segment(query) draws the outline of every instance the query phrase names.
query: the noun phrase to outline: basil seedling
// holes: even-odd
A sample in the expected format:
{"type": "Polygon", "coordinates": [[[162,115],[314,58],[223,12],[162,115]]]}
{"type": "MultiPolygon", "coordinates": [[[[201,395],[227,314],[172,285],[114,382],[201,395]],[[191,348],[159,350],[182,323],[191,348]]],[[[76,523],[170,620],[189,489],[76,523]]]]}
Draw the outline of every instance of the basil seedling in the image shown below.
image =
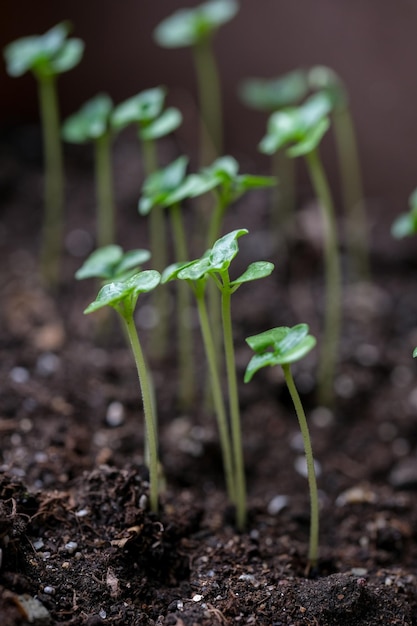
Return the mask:
{"type": "Polygon", "coordinates": [[[282,367],[286,383],[294,405],[303,439],[307,467],[310,498],[310,535],[308,557],[310,567],[314,567],[317,563],[318,557],[319,533],[319,505],[314,460],[308,426],[303,406],[294,381],[291,370],[291,364],[303,358],[316,344],[316,340],[309,332],[308,324],[299,324],[291,328],[279,327],[245,339],[255,353],[247,367],[244,379],[245,383],[249,382],[257,371],[265,367],[278,365],[282,367]]]}
{"type": "Polygon", "coordinates": [[[66,21],[58,24],[42,35],[35,35],[18,39],[5,47],[4,54],[9,75],[19,77],[29,71],[34,75],[38,85],[39,102],[43,134],[45,170],[44,215],[40,265],[42,276],[51,287],[55,286],[59,277],[59,266],[62,244],[64,200],[64,181],[62,147],[60,139],[60,124],[56,82],[59,74],[70,70],[78,64],[83,55],[84,43],[78,38],[67,38],[71,28],[70,23],[66,21]]]}
{"type": "Polygon", "coordinates": [[[137,370],[141,390],[145,420],[145,436],[149,458],[150,490],[150,505],[153,512],[158,512],[158,447],[156,427],[156,417],[154,413],[154,407],[152,393],[152,389],[144,355],[135,326],[134,313],[138,297],[142,293],[148,292],[156,288],[160,281],[160,273],[154,270],[144,270],[123,281],[116,281],[105,284],[100,290],[95,300],[85,309],[84,313],[88,314],[96,311],[104,307],[109,306],[116,310],[122,321],[127,335],[129,339],[137,370]]]}
{"type": "Polygon", "coordinates": [[[201,149],[202,153],[201,164],[209,163],[213,154],[210,144],[214,147],[215,156],[221,154],[223,141],[220,82],[216,63],[212,48],[212,38],[219,27],[231,20],[238,12],[239,6],[236,0],[210,0],[195,7],[180,9],[162,21],[156,28],[154,32],[154,38],[159,45],[166,48],[192,47],[198,85],[199,101],[202,121],[201,132],[201,149]]]}
{"type": "Polygon", "coordinates": [[[268,121],[267,133],[260,144],[260,150],[268,154],[285,148],[288,156],[293,157],[304,156],[306,161],[312,183],[321,207],[324,225],[326,297],[324,338],[319,367],[319,398],[321,403],[331,405],[333,401],[333,387],[334,371],[337,357],[340,332],[341,290],[341,271],[338,250],[338,240],[334,205],[330,189],[318,150],[320,141],[330,127],[329,115],[331,108],[330,101],[325,94],[319,93],[310,97],[305,103],[298,107],[292,107],[272,114],[268,121]]]}
{"type": "Polygon", "coordinates": [[[110,97],[104,93],[98,95],[85,103],[79,111],[65,120],[62,129],[62,137],[68,142],[77,144],[82,143],[93,142],[95,150],[95,170],[97,213],[97,243],[99,247],[110,245],[115,241],[115,214],[111,159],[111,136],[110,121],[113,108],[113,103],[110,97]]]}

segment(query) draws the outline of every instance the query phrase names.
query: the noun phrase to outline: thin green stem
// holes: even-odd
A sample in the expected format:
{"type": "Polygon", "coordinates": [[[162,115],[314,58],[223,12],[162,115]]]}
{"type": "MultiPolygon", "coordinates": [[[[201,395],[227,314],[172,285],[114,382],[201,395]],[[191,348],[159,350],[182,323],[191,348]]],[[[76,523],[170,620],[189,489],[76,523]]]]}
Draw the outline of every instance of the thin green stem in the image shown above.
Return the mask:
{"type": "Polygon", "coordinates": [[[114,243],[115,239],[115,215],[114,204],[113,181],[111,162],[111,138],[110,133],[106,133],[95,141],[95,157],[96,179],[97,213],[97,242],[99,247],[105,246],[114,243]]]}
{"type": "Polygon", "coordinates": [[[355,129],[349,107],[336,109],[333,114],[333,125],[340,169],[344,207],[347,218],[347,241],[352,275],[361,280],[369,280],[371,272],[368,250],[366,209],[364,199],[363,187],[355,129]]]}
{"type": "MultiPolygon", "coordinates": [[[[177,309],[178,319],[177,323],[178,333],[179,367],[179,392],[181,408],[190,409],[194,401],[195,379],[195,373],[192,329],[187,323],[187,318],[191,309],[191,294],[187,284],[183,281],[178,281],[177,286],[178,292],[178,304],[177,309]]],[[[184,227],[180,208],[179,204],[175,204],[170,209],[171,222],[174,235],[174,243],[176,259],[177,262],[185,262],[188,258],[188,253],[184,227]]]]}
{"type": "Polygon", "coordinates": [[[227,377],[232,438],[232,444],[234,463],[236,494],[236,514],[237,528],[242,531],[246,524],[246,485],[244,467],[241,425],[239,401],[234,349],[231,314],[231,290],[229,284],[230,282],[227,269],[224,275],[224,285],[222,291],[222,315],[223,335],[225,356],[227,377]]]}
{"type": "Polygon", "coordinates": [[[307,467],[309,489],[310,495],[310,536],[308,557],[310,565],[314,567],[317,563],[318,557],[319,535],[319,505],[317,484],[314,464],[314,460],[308,426],[304,410],[297,390],[294,381],[289,363],[282,366],[287,386],[291,396],[297,416],[303,440],[307,467]]]}
{"type": "Polygon", "coordinates": [[[206,249],[211,248],[216,240],[219,238],[221,230],[222,221],[227,207],[227,203],[219,196],[217,196],[217,201],[214,208],[212,212],[211,218],[209,222],[208,230],[206,242],[206,249]]]}
{"type": "Polygon", "coordinates": [[[236,490],[231,443],[220,379],[218,369],[214,343],[205,302],[204,293],[204,284],[200,284],[195,287],[195,292],[199,316],[201,330],[210,374],[213,399],[217,419],[226,481],[227,492],[232,503],[236,504],[236,490]]]}
{"type": "Polygon", "coordinates": [[[288,157],[283,150],[278,150],[272,156],[272,176],[276,177],[280,183],[272,189],[273,199],[273,203],[271,221],[272,231],[277,234],[280,241],[283,240],[286,246],[285,240],[292,230],[295,211],[295,160],[288,157]]]}
{"type": "Polygon", "coordinates": [[[43,132],[45,171],[45,199],[41,255],[41,274],[49,286],[55,287],[58,282],[63,233],[64,193],[64,180],[62,146],[60,136],[59,110],[56,85],[56,78],[52,76],[39,76],[38,81],[38,89],[43,132]]]}
{"type": "Polygon", "coordinates": [[[149,380],[144,356],[133,319],[133,312],[128,311],[120,312],[123,319],[134,357],[138,375],[142,396],[145,421],[145,428],[149,457],[150,493],[150,506],[152,511],[158,513],[158,469],[159,465],[158,456],[158,448],[156,426],[156,418],[154,414],[154,408],[152,394],[152,387],[149,380]]]}
{"type": "Polygon", "coordinates": [[[201,41],[193,47],[194,59],[198,88],[200,113],[201,117],[201,165],[207,165],[222,152],[223,148],[222,111],[220,82],[216,63],[212,48],[211,38],[209,37],[201,41]]]}
{"type": "Polygon", "coordinates": [[[329,186],[317,149],[306,155],[306,159],[313,186],[321,207],[324,225],[325,265],[325,281],[326,295],[324,336],[319,366],[318,383],[320,403],[329,406],[333,403],[333,393],[334,379],[340,333],[341,301],[341,274],[335,213],[333,202],[329,186]]]}

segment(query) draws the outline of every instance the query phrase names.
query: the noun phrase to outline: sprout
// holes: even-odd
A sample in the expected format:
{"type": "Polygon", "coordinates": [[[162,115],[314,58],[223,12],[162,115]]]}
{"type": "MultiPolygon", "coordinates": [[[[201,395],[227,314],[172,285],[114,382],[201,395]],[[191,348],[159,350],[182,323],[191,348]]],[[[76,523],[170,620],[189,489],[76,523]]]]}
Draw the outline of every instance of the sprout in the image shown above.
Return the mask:
{"type": "Polygon", "coordinates": [[[318,147],[322,138],[330,126],[328,115],[331,109],[331,103],[326,94],[320,92],[312,96],[302,106],[289,108],[271,115],[268,124],[267,133],[260,144],[260,151],[270,154],[281,149],[286,149],[286,153],[291,157],[305,156],[306,161],[313,186],[321,207],[324,225],[325,239],[326,300],[324,337],[319,372],[319,397],[322,404],[330,405],[333,400],[333,383],[340,331],[341,283],[341,272],[338,254],[338,241],[334,205],[327,179],[319,155],[318,147]]]}
{"type": "Polygon", "coordinates": [[[264,367],[278,365],[282,367],[286,383],[294,405],[303,439],[307,467],[310,496],[310,534],[308,558],[310,567],[314,567],[317,563],[318,557],[319,533],[319,506],[313,454],[306,416],[291,371],[291,364],[301,359],[313,349],[316,344],[316,339],[309,332],[308,324],[299,324],[291,328],[279,327],[245,339],[255,353],[247,367],[244,379],[245,383],[249,382],[255,373],[264,367]]]}
{"type": "Polygon", "coordinates": [[[229,274],[229,267],[239,250],[237,240],[249,232],[245,229],[239,229],[231,232],[217,240],[212,247],[200,258],[189,263],[172,266],[162,274],[162,283],[175,278],[186,281],[191,285],[196,297],[204,343],[211,376],[214,403],[216,410],[223,454],[224,465],[229,497],[236,506],[236,516],[238,529],[243,529],[246,523],[246,492],[241,434],[240,414],[236,374],[231,315],[231,295],[244,283],[271,275],[274,265],[263,261],[252,263],[240,277],[232,281],[229,274]],[[205,303],[205,285],[211,277],[221,293],[221,304],[223,339],[226,366],[230,415],[230,434],[221,389],[219,361],[205,303]]]}
{"type": "Polygon", "coordinates": [[[96,250],[86,259],[74,276],[79,280],[91,278],[99,278],[105,282],[119,280],[123,280],[138,272],[141,265],[149,260],[151,256],[149,251],[142,249],[131,250],[125,253],[121,247],[113,244],[96,250]]]}
{"type": "Polygon", "coordinates": [[[220,87],[217,67],[210,42],[218,28],[229,21],[237,14],[239,6],[236,0],[210,0],[195,7],[178,10],[161,22],[154,31],[154,38],[160,46],[167,48],[191,47],[193,51],[199,94],[199,99],[202,121],[202,136],[201,143],[202,157],[201,162],[205,165],[210,159],[210,142],[212,142],[216,156],[222,152],[222,121],[220,87]]]}
{"type": "Polygon", "coordinates": [[[145,420],[145,436],[149,457],[150,489],[150,505],[153,512],[158,512],[158,448],[156,426],[152,393],[152,388],[143,352],[135,326],[134,319],[134,313],[138,297],[142,293],[148,292],[156,288],[161,278],[159,272],[152,270],[144,270],[123,281],[117,281],[108,283],[101,288],[95,300],[85,309],[84,313],[88,314],[96,311],[104,307],[109,306],[116,310],[120,316],[129,339],[137,370],[141,390],[145,420]]]}
{"type": "Polygon", "coordinates": [[[83,42],[77,38],[67,38],[70,31],[70,22],[61,22],[44,34],[26,37],[16,40],[5,47],[4,54],[9,75],[19,77],[30,70],[37,80],[43,132],[45,169],[45,201],[41,255],[41,274],[50,286],[55,286],[58,280],[62,241],[64,198],[64,182],[62,149],[59,130],[60,125],[56,81],[58,75],[75,67],[81,59],[84,48],[83,42]]]}
{"type": "Polygon", "coordinates": [[[68,118],[64,123],[62,129],[62,135],[65,140],[72,143],[80,143],[93,142],[95,146],[95,171],[98,211],[97,242],[100,247],[112,244],[115,239],[115,215],[111,165],[111,135],[110,122],[113,106],[111,98],[106,94],[98,94],[97,96],[85,103],[79,111],[68,118]]]}
{"type": "Polygon", "coordinates": [[[352,264],[353,274],[363,280],[368,280],[370,275],[370,268],[367,237],[367,224],[361,170],[355,128],[349,106],[349,100],[347,90],[340,77],[330,68],[323,66],[314,66],[308,71],[307,78],[311,89],[326,94],[331,104],[332,109],[331,113],[336,146],[340,170],[344,208],[347,216],[347,239],[350,259],[352,264]]]}

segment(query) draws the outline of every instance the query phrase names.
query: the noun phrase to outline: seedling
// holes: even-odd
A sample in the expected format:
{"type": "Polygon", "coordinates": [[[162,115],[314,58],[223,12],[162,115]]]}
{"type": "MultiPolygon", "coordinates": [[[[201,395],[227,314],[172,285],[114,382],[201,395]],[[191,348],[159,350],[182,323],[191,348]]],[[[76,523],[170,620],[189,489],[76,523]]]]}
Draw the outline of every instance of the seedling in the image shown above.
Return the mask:
{"type": "Polygon", "coordinates": [[[417,189],[415,189],[410,196],[409,201],[409,212],[401,214],[394,222],[391,229],[391,232],[394,237],[399,239],[404,237],[413,235],[417,233],[417,189]]]}
{"type": "Polygon", "coordinates": [[[199,101],[202,121],[201,132],[201,164],[207,164],[213,156],[213,149],[216,156],[222,153],[223,138],[220,84],[216,62],[212,49],[212,39],[219,27],[231,20],[238,12],[239,6],[236,0],[210,0],[195,7],[178,10],[161,22],[154,31],[154,38],[159,45],[166,48],[192,47],[193,55],[198,85],[199,101]]]}
{"type": "MultiPolygon", "coordinates": [[[[182,114],[175,108],[170,107],[164,110],[166,91],[163,87],[156,87],[142,92],[119,104],[115,109],[112,116],[112,127],[118,131],[132,124],[136,125],[141,143],[145,177],[148,177],[158,169],[157,140],[174,131],[182,123],[182,114]]],[[[149,225],[151,253],[155,269],[161,271],[166,265],[166,243],[165,222],[162,207],[156,206],[150,215],[149,225]]],[[[167,293],[163,290],[159,290],[155,293],[156,307],[160,316],[160,322],[157,339],[152,344],[154,357],[160,359],[165,355],[167,348],[167,327],[166,312],[168,308],[167,293]]]]}
{"type": "Polygon", "coordinates": [[[74,276],[79,280],[91,278],[98,278],[105,282],[109,282],[119,280],[124,280],[130,277],[139,271],[141,265],[148,261],[151,256],[149,251],[142,249],[131,250],[125,253],[120,246],[112,244],[96,250],[86,259],[74,276]]]}
{"type": "Polygon", "coordinates": [[[308,71],[308,81],[311,89],[325,93],[329,99],[332,107],[331,114],[340,171],[343,202],[347,218],[347,240],[353,275],[362,280],[369,280],[370,274],[370,268],[367,237],[367,224],[360,162],[355,127],[349,105],[349,98],[346,88],[341,79],[332,69],[324,66],[315,66],[308,71]]]}
{"type": "MultiPolygon", "coordinates": [[[[186,180],[186,171],[188,159],[183,156],[177,159],[166,167],[155,172],[146,179],[143,186],[143,193],[139,202],[139,211],[143,216],[156,210],[169,209],[174,239],[176,262],[184,262],[189,258],[188,254],[186,237],[181,212],[181,203],[188,195],[186,180]]],[[[179,367],[180,371],[179,390],[180,402],[184,408],[190,408],[193,400],[194,388],[194,375],[193,342],[191,330],[186,325],[186,317],[190,309],[190,292],[185,283],[180,282],[178,286],[178,321],[179,367]]],[[[168,333],[167,319],[163,308],[159,313],[160,320],[166,320],[156,330],[154,345],[160,340],[160,332],[168,333]]],[[[166,266],[166,250],[164,250],[164,258],[166,266]]]]}
{"type": "Polygon", "coordinates": [[[200,321],[213,387],[213,398],[216,409],[223,452],[223,457],[229,496],[236,506],[237,527],[242,530],[246,523],[246,494],[239,405],[234,352],[231,315],[231,295],[244,283],[270,275],[274,267],[271,262],[253,262],[240,277],[231,282],[228,268],[239,251],[237,239],[249,232],[245,229],[238,229],[231,232],[216,241],[213,246],[201,258],[184,265],[173,266],[163,273],[162,282],[176,278],[189,282],[195,293],[200,317],[200,321]],[[225,412],[221,389],[219,368],[215,345],[209,323],[204,296],[206,282],[209,278],[213,279],[221,294],[222,326],[227,375],[230,416],[230,434],[225,412]]]}
{"type": "Polygon", "coordinates": [[[308,557],[310,568],[317,565],[319,540],[319,505],[314,460],[308,426],[304,410],[291,371],[291,364],[303,358],[316,344],[316,340],[309,332],[308,324],[299,324],[291,328],[279,327],[245,339],[255,353],[247,367],[244,378],[245,383],[249,382],[257,371],[267,366],[281,365],[289,392],[294,405],[303,439],[307,467],[310,496],[310,535],[308,557]]]}
{"type": "MultiPolygon", "coordinates": [[[[295,70],[277,78],[268,79],[264,78],[250,78],[245,80],[240,87],[239,94],[242,101],[248,106],[258,111],[270,114],[290,106],[295,106],[301,103],[307,95],[309,90],[306,74],[304,70],[295,70]]],[[[278,237],[282,238],[290,228],[290,222],[295,210],[295,169],[293,160],[287,157],[285,153],[280,150],[271,155],[271,173],[280,181],[280,185],[276,188],[273,202],[272,219],[271,224],[278,237]]]]}
{"type": "Polygon", "coordinates": [[[156,288],[160,281],[160,273],[154,270],[146,270],[136,274],[124,281],[116,281],[108,283],[101,288],[95,300],[85,309],[84,313],[88,314],[107,306],[113,307],[120,316],[129,339],[137,370],[141,390],[145,420],[145,436],[149,458],[150,490],[150,507],[155,514],[158,510],[158,445],[152,393],[152,389],[143,351],[139,340],[134,321],[134,313],[138,297],[142,293],[146,293],[156,288]]]}
{"type": "Polygon", "coordinates": [[[68,71],[77,65],[81,59],[84,48],[83,42],[76,38],[67,39],[70,29],[70,22],[61,22],[44,34],[26,37],[16,40],[5,47],[4,54],[9,75],[17,78],[29,71],[34,75],[38,85],[39,104],[43,131],[45,170],[44,214],[40,264],[42,277],[53,288],[58,280],[62,241],[64,198],[64,184],[63,163],[56,81],[59,74],[68,71]]]}
{"type": "Polygon", "coordinates": [[[107,246],[113,243],[115,239],[115,220],[114,197],[112,179],[111,154],[111,136],[110,121],[113,105],[111,98],[106,94],[100,94],[85,103],[80,110],[65,121],[62,128],[62,137],[67,141],[75,144],[93,142],[95,149],[95,169],[96,191],[98,209],[97,222],[97,243],[99,247],[107,246]]]}
{"type": "Polygon", "coordinates": [[[328,117],[331,108],[327,95],[318,93],[312,96],[301,107],[294,107],[272,114],[269,119],[267,133],[260,145],[260,150],[268,154],[284,148],[288,156],[293,157],[304,156],[306,161],[312,183],[321,207],[324,225],[325,241],[325,269],[326,295],[324,336],[319,369],[319,401],[327,406],[333,403],[333,382],[340,332],[341,276],[340,262],[338,254],[338,242],[334,204],[325,172],[319,154],[318,145],[331,124],[328,117]]]}

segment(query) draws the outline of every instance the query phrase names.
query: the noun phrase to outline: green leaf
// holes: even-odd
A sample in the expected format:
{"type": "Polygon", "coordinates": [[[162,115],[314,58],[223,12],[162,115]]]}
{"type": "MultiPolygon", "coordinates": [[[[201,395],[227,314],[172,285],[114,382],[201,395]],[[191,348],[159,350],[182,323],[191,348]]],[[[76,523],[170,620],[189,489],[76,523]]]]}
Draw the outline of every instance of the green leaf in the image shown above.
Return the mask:
{"type": "Polygon", "coordinates": [[[169,281],[177,279],[179,272],[190,263],[188,262],[177,262],[170,265],[162,272],[161,283],[164,284],[169,281]]]}
{"type": "Polygon", "coordinates": [[[163,86],[145,90],[121,103],[115,108],[112,115],[111,124],[116,130],[120,130],[133,123],[139,124],[143,126],[155,120],[161,113],[163,108],[166,95],[166,90],[163,86]]]}
{"type": "Polygon", "coordinates": [[[269,262],[263,261],[260,261],[251,263],[242,275],[237,279],[231,281],[230,286],[236,286],[246,282],[248,282],[269,276],[272,272],[274,268],[274,264],[269,262]]]}
{"type": "Polygon", "coordinates": [[[417,356],[417,346],[415,349],[414,347],[413,354],[413,358],[416,358],[417,356]]]}
{"type": "Polygon", "coordinates": [[[325,92],[331,103],[332,109],[342,109],[348,107],[348,95],[345,87],[341,79],[334,70],[325,66],[313,66],[308,73],[308,82],[312,90],[317,90],[325,92]]]}
{"type": "Polygon", "coordinates": [[[189,157],[181,156],[165,167],[158,170],[147,177],[142,188],[142,196],[139,201],[139,210],[140,214],[145,215],[155,206],[170,206],[181,199],[181,195],[177,198],[173,196],[174,192],[181,190],[184,194],[183,184],[189,157]]]}
{"type": "Polygon", "coordinates": [[[417,215],[411,212],[402,214],[396,219],[392,225],[391,229],[391,233],[394,238],[399,239],[404,237],[413,235],[417,233],[417,215]]]}
{"type": "Polygon", "coordinates": [[[140,130],[140,138],[143,140],[154,140],[165,136],[177,129],[182,124],[182,115],[178,109],[172,107],[167,109],[157,118],[140,130]]]}
{"type": "Polygon", "coordinates": [[[64,21],[55,26],[42,35],[35,35],[18,39],[5,46],[4,53],[8,73],[15,77],[20,76],[30,70],[38,77],[51,76],[69,70],[80,61],[84,48],[83,42],[78,39],[66,40],[71,28],[70,22],[64,21]]]}
{"type": "Polygon", "coordinates": [[[239,248],[238,249],[237,239],[243,235],[248,234],[248,229],[237,229],[227,234],[216,241],[213,246],[209,255],[210,269],[213,270],[221,271],[229,267],[230,264],[238,252],[239,248]]]}
{"type": "Polygon", "coordinates": [[[128,297],[129,293],[126,288],[126,284],[123,282],[111,282],[103,286],[98,293],[96,300],[91,303],[84,311],[85,315],[96,311],[106,306],[112,306],[116,305],[121,301],[128,297]]]}
{"type": "Polygon", "coordinates": [[[160,46],[170,48],[185,47],[194,45],[211,35],[217,28],[231,19],[235,16],[238,10],[239,6],[235,0],[212,0],[189,9],[179,9],[160,23],[154,31],[154,39],[160,46]]]}
{"type": "Polygon", "coordinates": [[[311,153],[319,144],[322,138],[330,127],[330,120],[327,118],[317,121],[315,126],[310,129],[306,134],[303,140],[298,142],[298,143],[287,150],[287,155],[292,158],[305,155],[311,153]]]}
{"type": "Polygon", "coordinates": [[[290,108],[274,113],[269,118],[267,126],[267,134],[261,141],[259,145],[260,151],[267,154],[272,154],[293,141],[297,141],[301,131],[301,120],[299,110],[294,108],[290,108]]]}
{"type": "Polygon", "coordinates": [[[88,314],[106,306],[111,306],[117,309],[117,305],[124,301],[129,301],[129,304],[136,299],[140,293],[148,292],[152,290],[160,283],[161,275],[156,270],[146,270],[136,274],[128,279],[123,281],[116,281],[108,283],[101,288],[95,300],[85,309],[84,313],[88,314]]]}
{"type": "Polygon", "coordinates": [[[128,271],[133,269],[137,269],[151,258],[151,254],[148,250],[142,249],[135,249],[128,251],[124,254],[119,263],[115,266],[114,273],[114,277],[118,277],[128,271]]]}
{"type": "Polygon", "coordinates": [[[186,280],[197,281],[202,279],[206,277],[211,267],[210,261],[208,256],[203,256],[203,257],[185,265],[178,273],[177,276],[179,279],[186,280]]]}
{"type": "Polygon", "coordinates": [[[111,112],[113,107],[113,103],[110,97],[106,94],[102,93],[91,99],[84,104],[79,111],[67,118],[62,127],[62,136],[66,141],[74,143],[82,143],[95,140],[105,135],[108,131],[111,112]]]}
{"type": "Polygon", "coordinates": [[[272,112],[287,107],[296,105],[308,94],[308,86],[306,73],[302,70],[295,70],[275,79],[266,79],[256,78],[248,79],[240,86],[240,96],[244,103],[253,108],[262,111],[272,112]]]}
{"type": "Polygon", "coordinates": [[[291,364],[303,358],[316,344],[316,340],[313,336],[308,334],[309,328],[307,324],[299,324],[291,328],[287,327],[279,327],[252,337],[246,339],[247,343],[256,353],[248,365],[245,375],[245,382],[248,382],[256,371],[266,366],[291,364]]]}
{"type": "Polygon", "coordinates": [[[123,256],[123,251],[121,247],[117,245],[109,245],[96,250],[86,259],[81,267],[77,271],[75,275],[76,279],[80,280],[90,278],[96,278],[109,279],[113,277],[113,271],[115,266],[119,263],[123,256]]]}

